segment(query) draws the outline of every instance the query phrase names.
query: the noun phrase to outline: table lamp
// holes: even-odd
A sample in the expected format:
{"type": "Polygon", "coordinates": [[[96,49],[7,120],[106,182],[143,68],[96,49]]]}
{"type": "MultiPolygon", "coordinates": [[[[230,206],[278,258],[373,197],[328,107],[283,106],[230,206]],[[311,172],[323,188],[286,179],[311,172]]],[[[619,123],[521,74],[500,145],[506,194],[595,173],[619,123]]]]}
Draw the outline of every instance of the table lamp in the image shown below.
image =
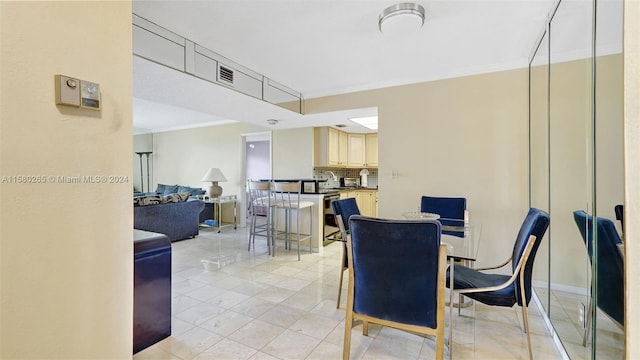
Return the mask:
{"type": "Polygon", "coordinates": [[[203,182],[211,182],[212,184],[207,190],[207,196],[214,198],[218,198],[221,196],[223,188],[218,185],[218,182],[228,181],[219,168],[210,168],[201,180],[203,182]]]}

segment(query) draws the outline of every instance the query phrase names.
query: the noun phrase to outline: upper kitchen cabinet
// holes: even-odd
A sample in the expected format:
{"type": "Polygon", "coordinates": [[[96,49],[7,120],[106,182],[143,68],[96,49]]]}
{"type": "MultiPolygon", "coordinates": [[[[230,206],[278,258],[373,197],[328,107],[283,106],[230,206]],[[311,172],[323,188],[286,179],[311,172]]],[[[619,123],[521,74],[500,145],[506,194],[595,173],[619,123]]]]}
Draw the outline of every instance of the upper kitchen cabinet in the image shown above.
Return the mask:
{"type": "Polygon", "coordinates": [[[318,127],[314,129],[314,167],[340,167],[344,168],[351,167],[359,168],[366,167],[377,167],[378,163],[378,153],[377,134],[366,134],[346,133],[330,127],[318,127]]]}
{"type": "Polygon", "coordinates": [[[349,144],[349,148],[348,167],[378,167],[378,140],[377,133],[373,133],[371,134],[348,134],[349,144]]]}
{"type": "Polygon", "coordinates": [[[353,167],[362,167],[366,166],[365,134],[348,134],[348,166],[353,167]]]}
{"type": "Polygon", "coordinates": [[[318,127],[314,129],[314,166],[319,167],[346,167],[348,159],[348,134],[329,127],[318,127]]]}
{"type": "Polygon", "coordinates": [[[366,134],[365,137],[366,164],[367,167],[378,167],[378,133],[373,133],[371,134],[366,134]]]}

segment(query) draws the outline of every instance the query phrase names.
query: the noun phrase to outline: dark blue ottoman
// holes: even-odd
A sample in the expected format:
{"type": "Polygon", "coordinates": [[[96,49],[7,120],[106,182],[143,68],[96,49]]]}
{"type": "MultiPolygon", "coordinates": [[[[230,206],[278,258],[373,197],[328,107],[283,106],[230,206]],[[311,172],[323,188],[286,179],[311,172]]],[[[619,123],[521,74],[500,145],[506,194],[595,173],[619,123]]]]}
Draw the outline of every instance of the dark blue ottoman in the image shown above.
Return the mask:
{"type": "Polygon", "coordinates": [[[171,243],[168,237],[163,234],[134,229],[134,310],[133,333],[133,350],[134,354],[171,335],[171,243]]]}

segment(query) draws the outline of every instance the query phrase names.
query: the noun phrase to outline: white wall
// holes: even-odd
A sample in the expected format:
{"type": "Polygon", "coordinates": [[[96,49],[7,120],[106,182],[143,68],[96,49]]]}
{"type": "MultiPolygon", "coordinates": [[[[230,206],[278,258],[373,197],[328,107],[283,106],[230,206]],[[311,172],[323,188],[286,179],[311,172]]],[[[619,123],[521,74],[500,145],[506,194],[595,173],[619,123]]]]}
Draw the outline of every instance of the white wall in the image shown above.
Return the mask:
{"type": "Polygon", "coordinates": [[[0,175],[7,178],[0,185],[0,358],[7,359],[126,359],[132,354],[133,265],[131,185],[132,165],[132,106],[131,5],[129,1],[79,2],[42,2],[0,1],[0,43],[1,49],[0,82],[0,175]],[[62,74],[100,83],[102,95],[102,111],[95,111],[54,105],[54,74],[62,74]],[[107,177],[107,183],[63,183],[56,178],[85,175],[107,177]],[[46,183],[17,183],[10,179],[21,176],[44,176],[46,183]],[[111,183],[112,175],[128,180],[121,183],[111,183]]]}
{"type": "MultiPolygon", "coordinates": [[[[153,190],[158,183],[185,185],[195,187],[207,187],[200,180],[211,166],[220,168],[228,181],[218,184],[223,187],[223,195],[237,195],[240,200],[238,217],[243,225],[246,217],[245,181],[242,157],[245,153],[243,135],[254,132],[264,132],[265,128],[244,123],[223,125],[156,133],[153,140],[154,152],[152,158],[155,171],[153,190]]],[[[312,178],[312,162],[313,132],[311,128],[273,131],[271,139],[272,153],[273,178],[312,178]]]]}

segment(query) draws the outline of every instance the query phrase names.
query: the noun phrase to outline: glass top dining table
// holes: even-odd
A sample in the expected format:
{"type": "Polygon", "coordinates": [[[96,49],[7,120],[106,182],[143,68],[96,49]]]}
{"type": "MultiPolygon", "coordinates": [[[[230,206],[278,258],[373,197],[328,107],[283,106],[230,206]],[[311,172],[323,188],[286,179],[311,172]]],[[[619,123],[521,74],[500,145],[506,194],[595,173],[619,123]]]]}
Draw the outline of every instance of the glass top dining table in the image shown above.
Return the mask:
{"type": "Polygon", "coordinates": [[[440,222],[442,227],[441,243],[446,245],[447,249],[447,259],[457,261],[473,262],[477,259],[477,255],[481,237],[481,224],[477,222],[468,222],[458,219],[453,219],[441,218],[436,214],[415,212],[403,213],[404,218],[410,220],[436,220],[440,222]]]}

